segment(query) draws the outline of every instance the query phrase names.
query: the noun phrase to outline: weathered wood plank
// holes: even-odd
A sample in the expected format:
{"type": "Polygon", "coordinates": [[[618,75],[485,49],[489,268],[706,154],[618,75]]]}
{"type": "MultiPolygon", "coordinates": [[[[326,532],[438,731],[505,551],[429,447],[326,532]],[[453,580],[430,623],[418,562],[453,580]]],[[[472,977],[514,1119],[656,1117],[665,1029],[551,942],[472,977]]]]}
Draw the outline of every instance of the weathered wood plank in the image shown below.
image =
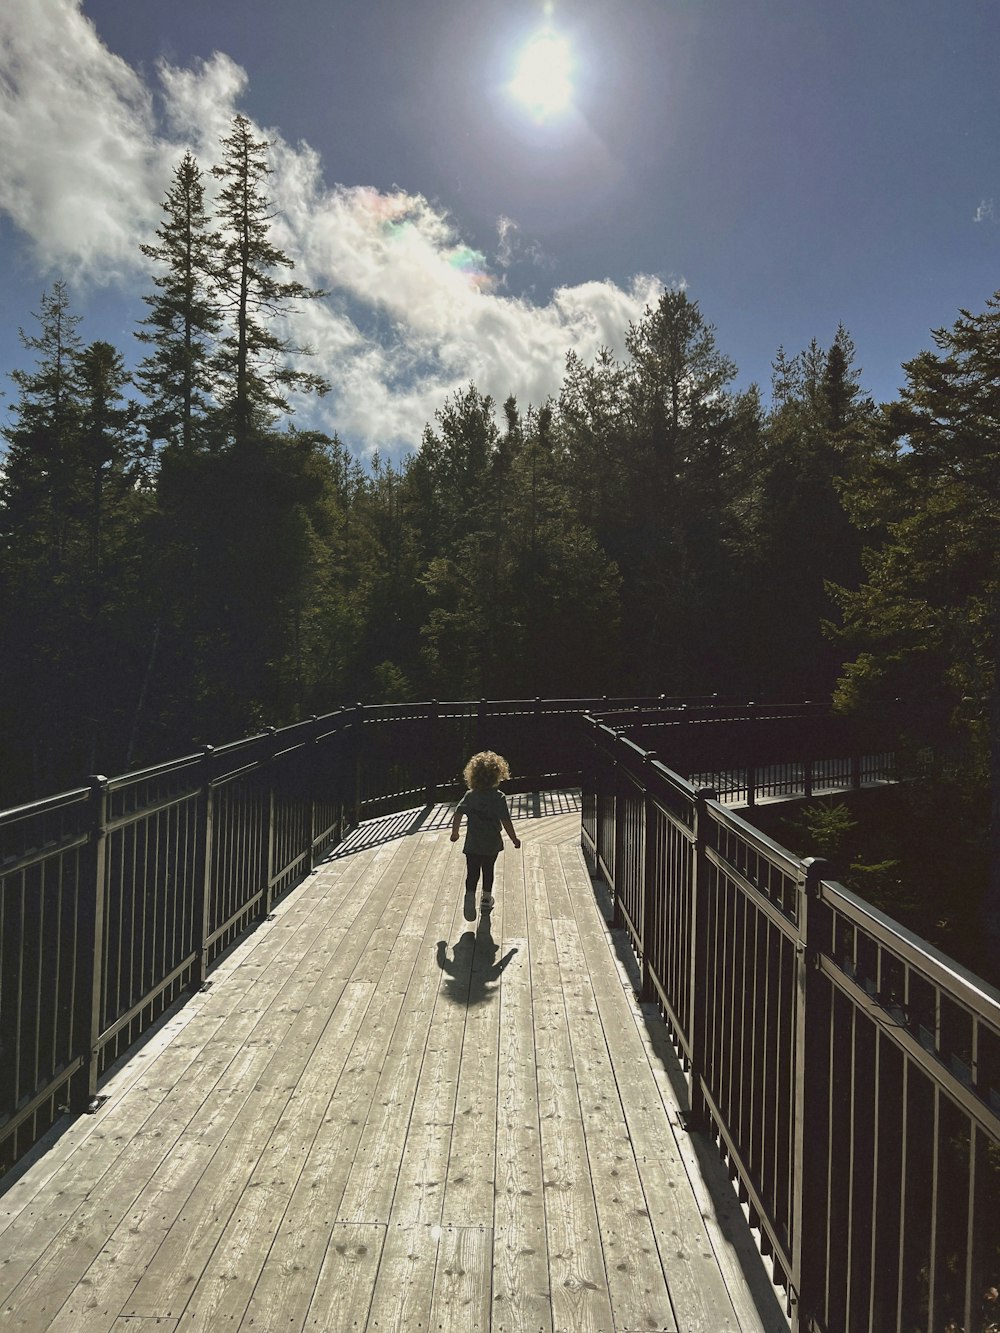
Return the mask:
{"type": "MultiPolygon", "coordinates": [[[[370,982],[351,982],[333,1013],[308,1068],[288,1102],[268,1149],[287,1155],[293,1163],[309,1156],[330,1101],[330,1085],[336,1083],[347,1061],[375,990],[370,982]]],[[[267,1263],[251,1293],[245,1318],[257,1328],[302,1326],[312,1298],[315,1276],[330,1236],[330,1226],[312,1212],[293,1229],[283,1225],[289,1210],[284,1207],[267,1254],[267,1263]]],[[[302,1172],[288,1182],[294,1198],[302,1172]]],[[[258,1230],[255,1240],[263,1245],[265,1239],[258,1230]]],[[[259,1169],[266,1171],[266,1154],[259,1169]]],[[[249,1187],[257,1188],[254,1176],[249,1187]]]]}
{"type": "MultiPolygon", "coordinates": [[[[364,1329],[369,1326],[369,1312],[386,1235],[386,1227],[375,1224],[338,1224],[333,1227],[308,1312],[306,1327],[323,1331],[364,1329]]],[[[244,1323],[244,1330],[277,1329],[280,1324],[266,1325],[244,1323]]]]}
{"type": "Polygon", "coordinates": [[[530,956],[532,961],[534,1029],[546,1232],[553,1324],[558,1329],[575,1329],[581,1333],[614,1327],[600,1238],[593,1187],[587,1166],[587,1152],[549,905],[541,865],[541,848],[528,846],[525,861],[525,882],[530,956]]]}
{"type": "MultiPolygon", "coordinates": [[[[627,1065],[616,1071],[609,1052],[588,965],[575,920],[558,919],[553,921],[569,1030],[609,1290],[617,1326],[677,1330],[675,1320],[625,1118],[625,1106],[630,1101],[633,1070],[627,1065]]],[[[551,897],[562,906],[570,906],[557,887],[562,873],[558,862],[547,858],[547,885],[557,888],[551,897]]]]}
{"type": "Polygon", "coordinates": [[[435,1271],[430,1313],[430,1326],[441,1333],[483,1333],[490,1330],[492,1229],[472,1226],[447,1226],[442,1229],[435,1271]]]}
{"type": "Polygon", "coordinates": [[[159,1333],[171,1333],[179,1327],[176,1319],[160,1317],[130,1317],[126,1316],[117,1320],[112,1327],[114,1333],[150,1333],[154,1330],[159,1330],[159,1333]]]}
{"type": "Polygon", "coordinates": [[[441,1233],[440,1225],[394,1225],[388,1227],[372,1296],[367,1328],[372,1333],[393,1333],[405,1329],[421,1330],[429,1328],[436,1265],[441,1233]]]}
{"type": "MultiPolygon", "coordinates": [[[[449,1227],[493,1227],[493,1214],[497,1120],[497,1079],[501,980],[503,960],[498,958],[499,946],[492,934],[493,920],[489,917],[480,918],[469,977],[464,1033],[453,1132],[445,1186],[442,1217],[449,1227]]],[[[499,922],[502,910],[499,903],[494,916],[499,922]]]]}
{"type": "Polygon", "coordinates": [[[493,1325],[507,1333],[536,1333],[552,1329],[548,1254],[547,1249],[533,1023],[529,949],[527,938],[508,938],[507,944],[518,949],[503,977],[498,1062],[496,1174],[493,1268],[493,1325]]]}
{"type": "MultiPolygon", "coordinates": [[[[348,1223],[372,1222],[388,1224],[424,1056],[440,992],[440,974],[437,961],[437,934],[443,918],[453,920],[457,909],[447,893],[442,895],[441,903],[426,921],[423,937],[408,936],[408,944],[414,955],[405,998],[383,1063],[371,1111],[354,1156],[338,1214],[338,1221],[348,1223]]],[[[439,845],[438,865],[443,865],[444,844],[439,845]]]]}

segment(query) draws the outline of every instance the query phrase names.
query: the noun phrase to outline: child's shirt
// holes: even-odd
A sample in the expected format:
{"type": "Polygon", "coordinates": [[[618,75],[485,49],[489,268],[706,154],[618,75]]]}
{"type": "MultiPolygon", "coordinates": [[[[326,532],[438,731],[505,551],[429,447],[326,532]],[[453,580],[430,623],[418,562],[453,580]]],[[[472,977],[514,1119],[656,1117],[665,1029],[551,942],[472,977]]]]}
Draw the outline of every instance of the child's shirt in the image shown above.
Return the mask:
{"type": "Polygon", "coordinates": [[[466,815],[466,831],[464,853],[479,856],[494,856],[502,851],[503,845],[501,820],[505,815],[510,818],[505,795],[497,788],[487,790],[469,790],[458,804],[457,811],[466,815]]]}

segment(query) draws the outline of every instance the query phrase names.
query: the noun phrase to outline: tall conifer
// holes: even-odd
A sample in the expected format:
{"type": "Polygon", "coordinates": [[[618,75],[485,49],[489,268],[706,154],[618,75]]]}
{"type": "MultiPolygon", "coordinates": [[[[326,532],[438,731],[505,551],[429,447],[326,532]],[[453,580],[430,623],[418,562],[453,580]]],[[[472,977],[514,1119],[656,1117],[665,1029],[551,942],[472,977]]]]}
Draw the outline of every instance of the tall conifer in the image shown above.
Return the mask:
{"type": "Polygon", "coordinates": [[[269,237],[276,212],[265,188],[271,169],[267,160],[268,141],[254,139],[249,119],[238,113],[228,136],[222,140],[223,160],[212,172],[221,183],[217,215],[222,233],[215,287],[225,320],[225,331],[215,357],[216,383],[234,443],[246,443],[256,432],[272,423],[276,412],[289,411],[287,395],[292,390],[325,393],[329,386],[323,377],[292,368],[288,358],[309,351],[276,333],[274,322],[291,311],[298,300],[315,298],[323,294],[298,282],[280,280],[279,270],[294,268],[293,262],[269,237]]]}
{"type": "Polygon", "coordinates": [[[146,419],[151,439],[167,441],[188,452],[202,442],[206,417],[212,400],[211,358],[222,319],[211,289],[217,243],[206,208],[203,176],[193,155],[188,151],[178,165],[162,206],[165,217],[156,231],[158,244],[141,244],[141,253],[163,267],[153,280],[158,292],[143,298],[151,309],[135,336],[153,349],[141,363],[136,380],[147,397],[146,419]]]}

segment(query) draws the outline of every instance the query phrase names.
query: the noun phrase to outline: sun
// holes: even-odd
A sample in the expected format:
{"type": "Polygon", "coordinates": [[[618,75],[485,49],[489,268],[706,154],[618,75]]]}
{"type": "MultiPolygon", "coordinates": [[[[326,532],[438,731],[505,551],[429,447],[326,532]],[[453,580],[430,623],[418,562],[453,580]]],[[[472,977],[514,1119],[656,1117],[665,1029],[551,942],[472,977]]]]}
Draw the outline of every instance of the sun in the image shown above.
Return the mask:
{"type": "Polygon", "coordinates": [[[564,38],[547,26],[530,38],[520,52],[509,88],[512,95],[538,120],[547,120],[565,111],[572,101],[573,89],[572,77],[573,63],[569,44],[564,38]]]}

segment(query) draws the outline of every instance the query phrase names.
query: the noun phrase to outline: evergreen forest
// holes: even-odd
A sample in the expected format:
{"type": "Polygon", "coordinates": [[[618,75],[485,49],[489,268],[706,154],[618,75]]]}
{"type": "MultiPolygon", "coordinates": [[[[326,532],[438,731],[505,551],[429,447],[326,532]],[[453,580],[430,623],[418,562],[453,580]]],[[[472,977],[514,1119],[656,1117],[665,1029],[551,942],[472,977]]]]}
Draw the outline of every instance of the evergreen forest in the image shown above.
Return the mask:
{"type": "Polygon", "coordinates": [[[289,403],[329,387],[282,333],[287,312],[322,295],[300,283],[274,238],[267,147],[238,115],[206,172],[190,153],[175,167],[155,234],[143,245],[149,288],[135,321],[142,359],[130,374],[122,348],[86,340],[66,283],[55,281],[27,320],[0,468],[0,726],[4,741],[0,802],[9,805],[250,733],[358,701],[708,693],[773,701],[830,698],[845,710],[879,712],[897,700],[947,740],[966,785],[988,791],[996,629],[1000,414],[1000,301],[960,315],[907,363],[899,401],[879,405],[865,392],[849,333],[841,326],[831,344],[775,351],[770,391],[736,389],[737,372],[691,293],[669,288],[628,332],[624,356],[567,357],[560,394],[543,403],[496,402],[472,383],[443,402],[403,462],[357,458],[335,437],[296,427],[289,403]]]}

